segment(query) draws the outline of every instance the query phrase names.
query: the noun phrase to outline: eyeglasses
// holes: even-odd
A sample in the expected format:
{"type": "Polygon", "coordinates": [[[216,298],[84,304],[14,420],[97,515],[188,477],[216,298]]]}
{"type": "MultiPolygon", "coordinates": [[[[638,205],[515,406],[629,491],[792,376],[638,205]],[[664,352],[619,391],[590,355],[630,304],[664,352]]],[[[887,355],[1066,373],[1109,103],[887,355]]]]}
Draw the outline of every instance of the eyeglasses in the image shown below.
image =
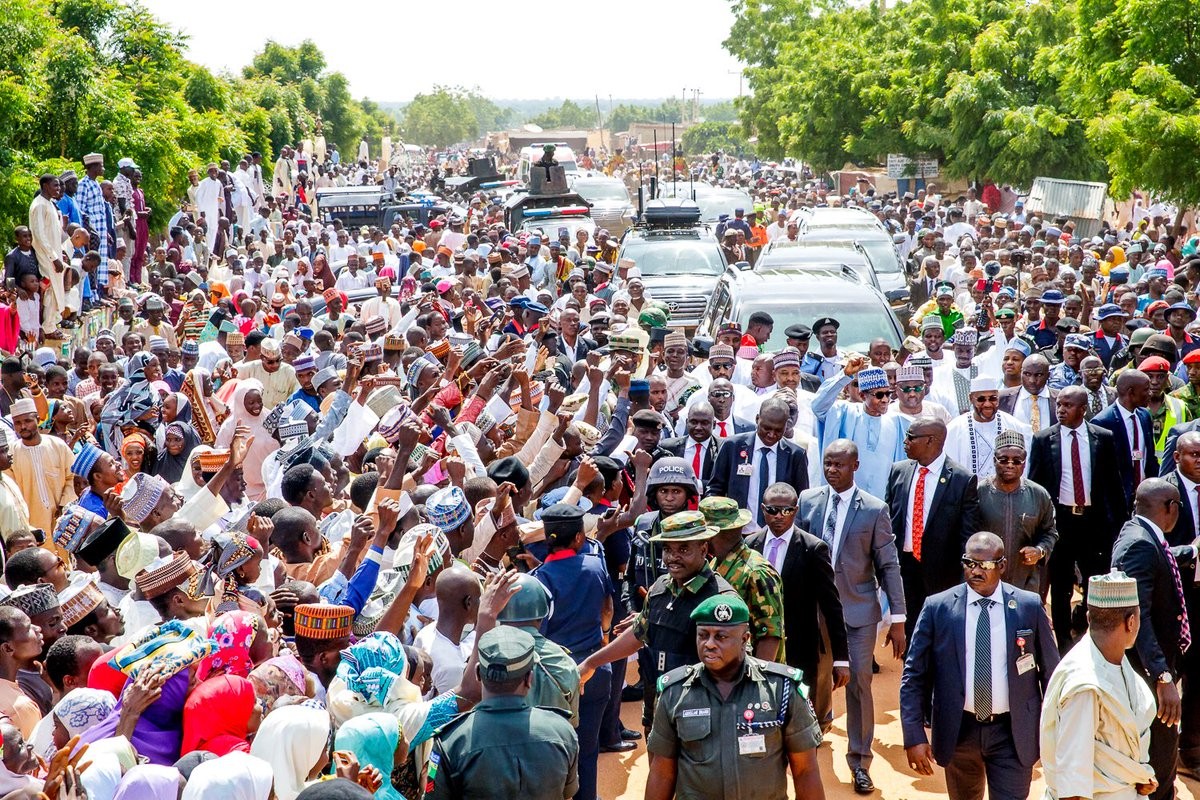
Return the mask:
{"type": "Polygon", "coordinates": [[[765,515],[782,515],[793,514],[797,510],[795,506],[787,506],[765,505],[761,507],[765,515]]]}
{"type": "Polygon", "coordinates": [[[925,392],[925,387],[921,385],[919,386],[898,387],[898,391],[905,394],[919,394],[925,392]]]}
{"type": "Polygon", "coordinates": [[[264,365],[276,365],[281,362],[281,358],[267,359],[269,358],[262,358],[261,360],[264,365]]]}
{"type": "Polygon", "coordinates": [[[1026,459],[1025,457],[1003,457],[997,456],[995,458],[995,462],[1000,465],[1019,465],[1025,463],[1026,459]]]}
{"type": "Polygon", "coordinates": [[[871,392],[870,395],[871,396],[878,400],[889,399],[892,395],[891,391],[879,391],[871,392]]]}
{"type": "Polygon", "coordinates": [[[1006,559],[1006,557],[994,560],[976,560],[965,556],[960,560],[964,568],[971,569],[981,569],[988,571],[999,569],[1006,559]]]}
{"type": "Polygon", "coordinates": [[[1093,368],[1083,370],[1084,374],[1092,376],[1099,375],[1104,375],[1106,371],[1104,368],[1093,368]]]}

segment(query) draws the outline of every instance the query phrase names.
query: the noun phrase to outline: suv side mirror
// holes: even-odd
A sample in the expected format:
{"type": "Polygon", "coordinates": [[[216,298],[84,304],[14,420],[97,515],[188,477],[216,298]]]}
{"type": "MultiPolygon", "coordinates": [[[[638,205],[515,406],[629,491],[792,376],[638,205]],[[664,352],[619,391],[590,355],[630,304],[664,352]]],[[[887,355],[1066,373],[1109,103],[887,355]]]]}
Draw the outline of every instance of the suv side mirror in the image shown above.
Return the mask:
{"type": "Polygon", "coordinates": [[[735,262],[733,266],[739,270],[744,271],[751,270],[752,268],[751,264],[746,261],[735,262]]]}
{"type": "Polygon", "coordinates": [[[890,290],[886,292],[885,296],[889,303],[894,305],[906,303],[910,301],[910,294],[907,288],[890,290]]]}

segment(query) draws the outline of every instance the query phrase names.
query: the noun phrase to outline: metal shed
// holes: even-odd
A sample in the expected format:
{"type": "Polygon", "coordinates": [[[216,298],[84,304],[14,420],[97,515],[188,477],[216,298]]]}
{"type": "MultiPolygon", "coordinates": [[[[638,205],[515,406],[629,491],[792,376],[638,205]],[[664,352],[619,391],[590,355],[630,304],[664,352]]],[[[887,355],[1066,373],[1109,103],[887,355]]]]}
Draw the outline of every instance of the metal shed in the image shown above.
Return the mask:
{"type": "Polygon", "coordinates": [[[1108,195],[1106,183],[1077,181],[1040,177],[1034,180],[1025,205],[1026,213],[1041,216],[1047,225],[1056,217],[1065,216],[1076,222],[1076,236],[1090,237],[1100,233],[1102,221],[1111,218],[1114,206],[1108,195]]]}

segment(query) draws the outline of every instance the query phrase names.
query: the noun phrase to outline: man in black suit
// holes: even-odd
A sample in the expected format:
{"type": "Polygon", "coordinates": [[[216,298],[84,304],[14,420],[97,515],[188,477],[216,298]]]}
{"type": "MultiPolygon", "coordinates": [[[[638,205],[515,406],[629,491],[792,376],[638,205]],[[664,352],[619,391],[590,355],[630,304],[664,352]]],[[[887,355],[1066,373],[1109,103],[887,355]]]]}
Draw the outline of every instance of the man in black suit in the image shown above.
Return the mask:
{"type": "Polygon", "coordinates": [[[1168,432],[1158,474],[1166,475],[1176,468],[1175,457],[1176,444],[1178,440],[1184,433],[1200,431],[1200,418],[1173,426],[1168,432]]]}
{"type": "Polygon", "coordinates": [[[701,481],[702,485],[706,485],[712,473],[719,447],[719,439],[713,434],[714,416],[712,405],[705,401],[699,401],[688,408],[686,423],[687,435],[663,440],[659,446],[673,455],[680,457],[692,465],[694,471],[701,481]]]}
{"type": "Polygon", "coordinates": [[[729,496],[751,512],[753,529],[757,530],[765,525],[761,498],[770,485],[777,482],[787,483],[799,491],[808,488],[808,462],[805,450],[783,437],[790,418],[789,404],[778,398],[772,397],[763,401],[756,418],[755,432],[736,435],[722,443],[704,496],[729,496]]]}
{"type": "Polygon", "coordinates": [[[1165,479],[1149,478],[1139,486],[1135,496],[1134,517],[1123,525],[1113,549],[1111,565],[1137,582],[1141,624],[1134,646],[1129,652],[1130,662],[1156,694],[1159,714],[1151,726],[1149,756],[1158,786],[1150,796],[1154,800],[1169,800],[1175,796],[1174,783],[1178,753],[1181,701],[1177,685],[1180,664],[1191,643],[1191,629],[1186,610],[1182,576],[1194,577],[1197,547],[1193,544],[1171,547],[1164,534],[1174,530],[1179,519],[1181,502],[1177,488],[1165,479]]]}
{"type": "MultiPolygon", "coordinates": [[[[1071,602],[1077,567],[1086,591],[1087,581],[1093,575],[1107,571],[1119,525],[1128,518],[1113,436],[1109,430],[1086,422],[1087,392],[1080,386],[1067,386],[1059,392],[1055,406],[1057,423],[1035,434],[1029,457],[1029,478],[1043,487],[1054,502],[1056,522],[1059,538],[1049,561],[1050,597],[1053,624],[1061,652],[1065,653],[1073,642],[1071,602]]],[[[1086,626],[1081,612],[1075,621],[1077,628],[1086,626]]]]}
{"type": "Polygon", "coordinates": [[[795,525],[799,494],[787,483],[775,483],[768,488],[764,496],[765,528],[748,539],[747,544],[767,558],[782,578],[784,606],[784,625],[788,635],[785,657],[788,664],[802,670],[806,682],[813,690],[812,699],[817,720],[826,731],[832,723],[832,690],[846,686],[850,676],[847,638],[842,605],[837,589],[828,544],[795,525]]]}
{"type": "MultiPolygon", "coordinates": [[[[1176,469],[1162,477],[1179,491],[1181,502],[1178,519],[1173,529],[1165,531],[1168,544],[1175,547],[1194,544],[1200,534],[1200,432],[1192,431],[1179,437],[1176,450],[1176,469]]],[[[1182,679],[1181,725],[1179,747],[1180,766],[1194,777],[1200,775],[1200,646],[1188,648],[1179,666],[1182,679]]],[[[1194,573],[1181,574],[1190,630],[1200,632],[1200,589],[1194,573]]]]}
{"type": "Polygon", "coordinates": [[[978,529],[979,508],[976,476],[944,455],[946,425],[937,419],[917,419],[911,424],[905,436],[904,447],[909,459],[893,465],[888,479],[887,502],[899,557],[906,607],[905,633],[909,640],[926,597],[957,585],[961,579],[961,554],[966,541],[978,529]]]}
{"type": "Polygon", "coordinates": [[[1118,466],[1128,508],[1132,509],[1134,491],[1142,479],[1159,476],[1159,466],[1155,451],[1152,422],[1146,407],[1149,397],[1149,380],[1145,373],[1138,370],[1126,370],[1117,377],[1117,400],[1092,418],[1090,423],[1104,428],[1113,434],[1118,466]]]}

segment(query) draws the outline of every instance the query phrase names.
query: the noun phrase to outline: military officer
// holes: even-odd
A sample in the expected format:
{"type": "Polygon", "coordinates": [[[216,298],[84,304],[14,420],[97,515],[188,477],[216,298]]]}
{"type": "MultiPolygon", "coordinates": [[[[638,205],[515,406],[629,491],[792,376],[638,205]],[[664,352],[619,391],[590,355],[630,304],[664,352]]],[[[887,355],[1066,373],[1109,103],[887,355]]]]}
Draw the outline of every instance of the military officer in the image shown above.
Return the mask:
{"type": "Polygon", "coordinates": [[[643,725],[648,732],[652,718],[657,677],[668,671],[692,662],[695,657],[695,625],[690,613],[707,598],[717,594],[737,595],[732,586],[708,567],[708,541],[717,533],[716,528],[706,527],[704,515],[698,511],[681,511],[662,520],[659,533],[649,540],[661,546],[661,557],[668,573],[657,579],[648,591],[643,608],[631,625],[612,642],[591,655],[579,664],[581,679],[585,684],[598,667],[634,654],[644,642],[650,654],[645,682],[643,725]]]}
{"type": "Polygon", "coordinates": [[[536,658],[531,686],[526,700],[531,706],[556,707],[568,712],[573,726],[578,724],[579,672],[575,662],[561,646],[545,638],[541,632],[542,621],[549,615],[549,599],[547,591],[540,581],[528,574],[519,574],[515,580],[516,592],[498,616],[498,622],[527,632],[534,638],[536,658]]]}
{"type": "Polygon", "coordinates": [[[647,800],[722,797],[726,800],[763,800],[786,797],[787,772],[791,769],[796,797],[800,800],[824,800],[816,755],[822,734],[806,697],[800,670],[747,655],[750,613],[740,596],[721,594],[708,597],[689,614],[696,627],[696,646],[701,663],[672,669],[659,680],[660,695],[647,745],[652,758],[645,796],[647,800]]]}
{"type": "Polygon", "coordinates": [[[527,702],[536,660],[534,637],[527,632],[505,624],[484,632],[478,639],[478,672],[482,685],[482,701],[469,711],[453,719],[435,734],[425,786],[425,796],[431,800],[468,797],[484,799],[507,800],[517,797],[530,800],[564,800],[573,796],[577,788],[578,741],[563,709],[532,707],[527,702]]]}

